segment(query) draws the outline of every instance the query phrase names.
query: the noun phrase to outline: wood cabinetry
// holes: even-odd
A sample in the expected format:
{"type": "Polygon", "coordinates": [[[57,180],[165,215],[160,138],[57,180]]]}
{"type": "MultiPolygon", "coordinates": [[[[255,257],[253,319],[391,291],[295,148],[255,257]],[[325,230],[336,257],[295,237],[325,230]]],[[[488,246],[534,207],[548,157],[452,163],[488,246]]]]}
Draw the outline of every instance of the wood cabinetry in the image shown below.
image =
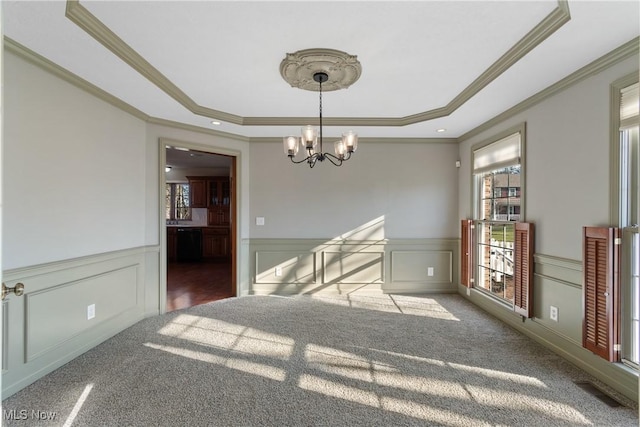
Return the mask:
{"type": "Polygon", "coordinates": [[[209,177],[208,182],[208,206],[230,206],[230,184],[229,177],[209,177]]]}
{"type": "Polygon", "coordinates": [[[219,226],[228,227],[230,224],[230,205],[231,201],[230,186],[230,182],[229,177],[210,177],[208,181],[208,225],[213,226],[219,226]]]}
{"type": "MultiPolygon", "coordinates": [[[[202,228],[202,258],[212,260],[229,260],[231,252],[230,248],[231,202],[231,185],[229,176],[187,176],[190,188],[190,208],[207,208],[207,226],[202,228]]],[[[169,261],[177,261],[177,238],[175,228],[168,227],[167,232],[167,253],[169,261]]]]}
{"type": "Polygon", "coordinates": [[[205,177],[186,177],[189,181],[190,197],[190,208],[207,208],[208,183],[208,179],[205,177]]]}
{"type": "Polygon", "coordinates": [[[208,227],[203,229],[203,257],[209,259],[227,259],[229,255],[229,229],[224,227],[208,227]]]}
{"type": "Polygon", "coordinates": [[[167,255],[168,261],[177,261],[177,229],[174,227],[167,227],[167,255]]]}

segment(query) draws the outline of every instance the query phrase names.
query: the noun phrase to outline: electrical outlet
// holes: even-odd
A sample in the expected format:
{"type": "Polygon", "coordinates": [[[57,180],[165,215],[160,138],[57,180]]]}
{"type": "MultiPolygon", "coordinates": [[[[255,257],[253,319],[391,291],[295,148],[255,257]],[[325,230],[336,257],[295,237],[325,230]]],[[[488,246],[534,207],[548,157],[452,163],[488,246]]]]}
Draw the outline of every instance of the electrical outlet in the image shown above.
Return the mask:
{"type": "Polygon", "coordinates": [[[428,273],[427,271],[428,276],[434,276],[434,268],[432,267],[428,267],[428,273]]]}
{"type": "Polygon", "coordinates": [[[275,270],[275,276],[277,277],[281,277],[282,275],[282,267],[276,267],[275,270]]]}
{"type": "Polygon", "coordinates": [[[557,322],[558,320],[558,308],[554,306],[550,306],[550,319],[557,322]]]}
{"type": "Polygon", "coordinates": [[[95,304],[92,304],[87,307],[87,320],[90,320],[94,318],[95,316],[95,304]]]}
{"type": "Polygon", "coordinates": [[[256,217],[256,225],[260,226],[264,226],[265,224],[265,218],[263,217],[256,217]]]}

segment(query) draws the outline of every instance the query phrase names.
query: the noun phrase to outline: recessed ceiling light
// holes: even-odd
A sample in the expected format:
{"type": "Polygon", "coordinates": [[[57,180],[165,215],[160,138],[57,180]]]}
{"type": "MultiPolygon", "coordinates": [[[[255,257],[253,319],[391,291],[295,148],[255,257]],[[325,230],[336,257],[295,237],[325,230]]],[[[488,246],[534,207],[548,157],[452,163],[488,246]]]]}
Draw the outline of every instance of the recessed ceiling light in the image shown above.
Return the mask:
{"type": "Polygon", "coordinates": [[[211,121],[211,124],[217,126],[221,125],[221,122],[217,121],[213,120],[215,121],[211,121]]]}
{"type": "Polygon", "coordinates": [[[444,128],[439,128],[441,129],[437,129],[436,132],[441,133],[445,132],[447,130],[444,128]]]}

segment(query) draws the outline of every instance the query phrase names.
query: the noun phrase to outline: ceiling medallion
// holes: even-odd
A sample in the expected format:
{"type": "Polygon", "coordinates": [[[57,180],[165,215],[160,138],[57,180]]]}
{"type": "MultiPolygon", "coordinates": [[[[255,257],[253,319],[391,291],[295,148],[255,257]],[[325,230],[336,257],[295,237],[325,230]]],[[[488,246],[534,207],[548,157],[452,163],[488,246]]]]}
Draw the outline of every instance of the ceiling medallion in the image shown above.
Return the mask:
{"type": "Polygon", "coordinates": [[[313,79],[316,74],[323,73],[329,76],[322,86],[322,91],[332,91],[347,88],[359,79],[362,69],[356,55],[351,55],[345,52],[333,49],[314,48],[302,50],[287,54],[280,64],[280,72],[283,79],[293,87],[313,91],[319,91],[318,81],[313,79]]]}
{"type": "Polygon", "coordinates": [[[292,87],[319,92],[319,136],[317,129],[310,125],[301,129],[301,137],[291,135],[283,137],[284,152],[294,164],[307,163],[312,169],[316,163],[327,160],[336,166],[341,166],[343,162],[349,160],[357,148],[358,136],[354,131],[344,132],[341,139],[334,142],[334,148],[335,154],[323,151],[323,127],[322,98],[323,90],[330,91],[347,88],[359,78],[361,73],[361,66],[355,55],[350,55],[341,51],[330,49],[308,49],[293,53],[287,54],[280,64],[280,71],[282,76],[292,87]],[[305,158],[295,160],[301,147],[305,158]]]}

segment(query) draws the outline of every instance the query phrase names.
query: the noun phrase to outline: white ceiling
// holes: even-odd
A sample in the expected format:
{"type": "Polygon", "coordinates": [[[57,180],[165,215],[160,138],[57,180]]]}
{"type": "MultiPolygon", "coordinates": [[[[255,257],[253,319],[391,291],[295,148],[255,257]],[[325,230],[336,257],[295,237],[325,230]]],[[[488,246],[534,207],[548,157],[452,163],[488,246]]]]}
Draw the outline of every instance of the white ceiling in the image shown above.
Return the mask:
{"type": "Polygon", "coordinates": [[[318,118],[318,93],[292,88],[280,77],[279,66],[286,53],[312,48],[338,49],[357,56],[362,65],[362,77],[347,90],[328,92],[323,97],[323,116],[346,119],[347,125],[325,127],[325,135],[336,136],[348,128],[366,137],[458,137],[639,35],[639,1],[568,1],[571,19],[447,116],[403,126],[362,126],[360,118],[396,119],[444,108],[560,5],[557,1],[335,1],[80,1],[80,7],[99,22],[87,31],[65,16],[65,1],[2,1],[2,5],[4,35],[95,85],[150,116],[249,137],[273,137],[299,133],[295,118],[318,118]],[[170,87],[176,88],[211,118],[197,114],[164,91],[157,78],[148,79],[90,35],[103,24],[119,38],[116,48],[130,48],[153,67],[170,87]],[[243,118],[283,118],[284,125],[254,126],[224,122],[218,127],[211,124],[218,111],[243,118]],[[445,133],[435,133],[438,128],[447,128],[445,133]]]}

